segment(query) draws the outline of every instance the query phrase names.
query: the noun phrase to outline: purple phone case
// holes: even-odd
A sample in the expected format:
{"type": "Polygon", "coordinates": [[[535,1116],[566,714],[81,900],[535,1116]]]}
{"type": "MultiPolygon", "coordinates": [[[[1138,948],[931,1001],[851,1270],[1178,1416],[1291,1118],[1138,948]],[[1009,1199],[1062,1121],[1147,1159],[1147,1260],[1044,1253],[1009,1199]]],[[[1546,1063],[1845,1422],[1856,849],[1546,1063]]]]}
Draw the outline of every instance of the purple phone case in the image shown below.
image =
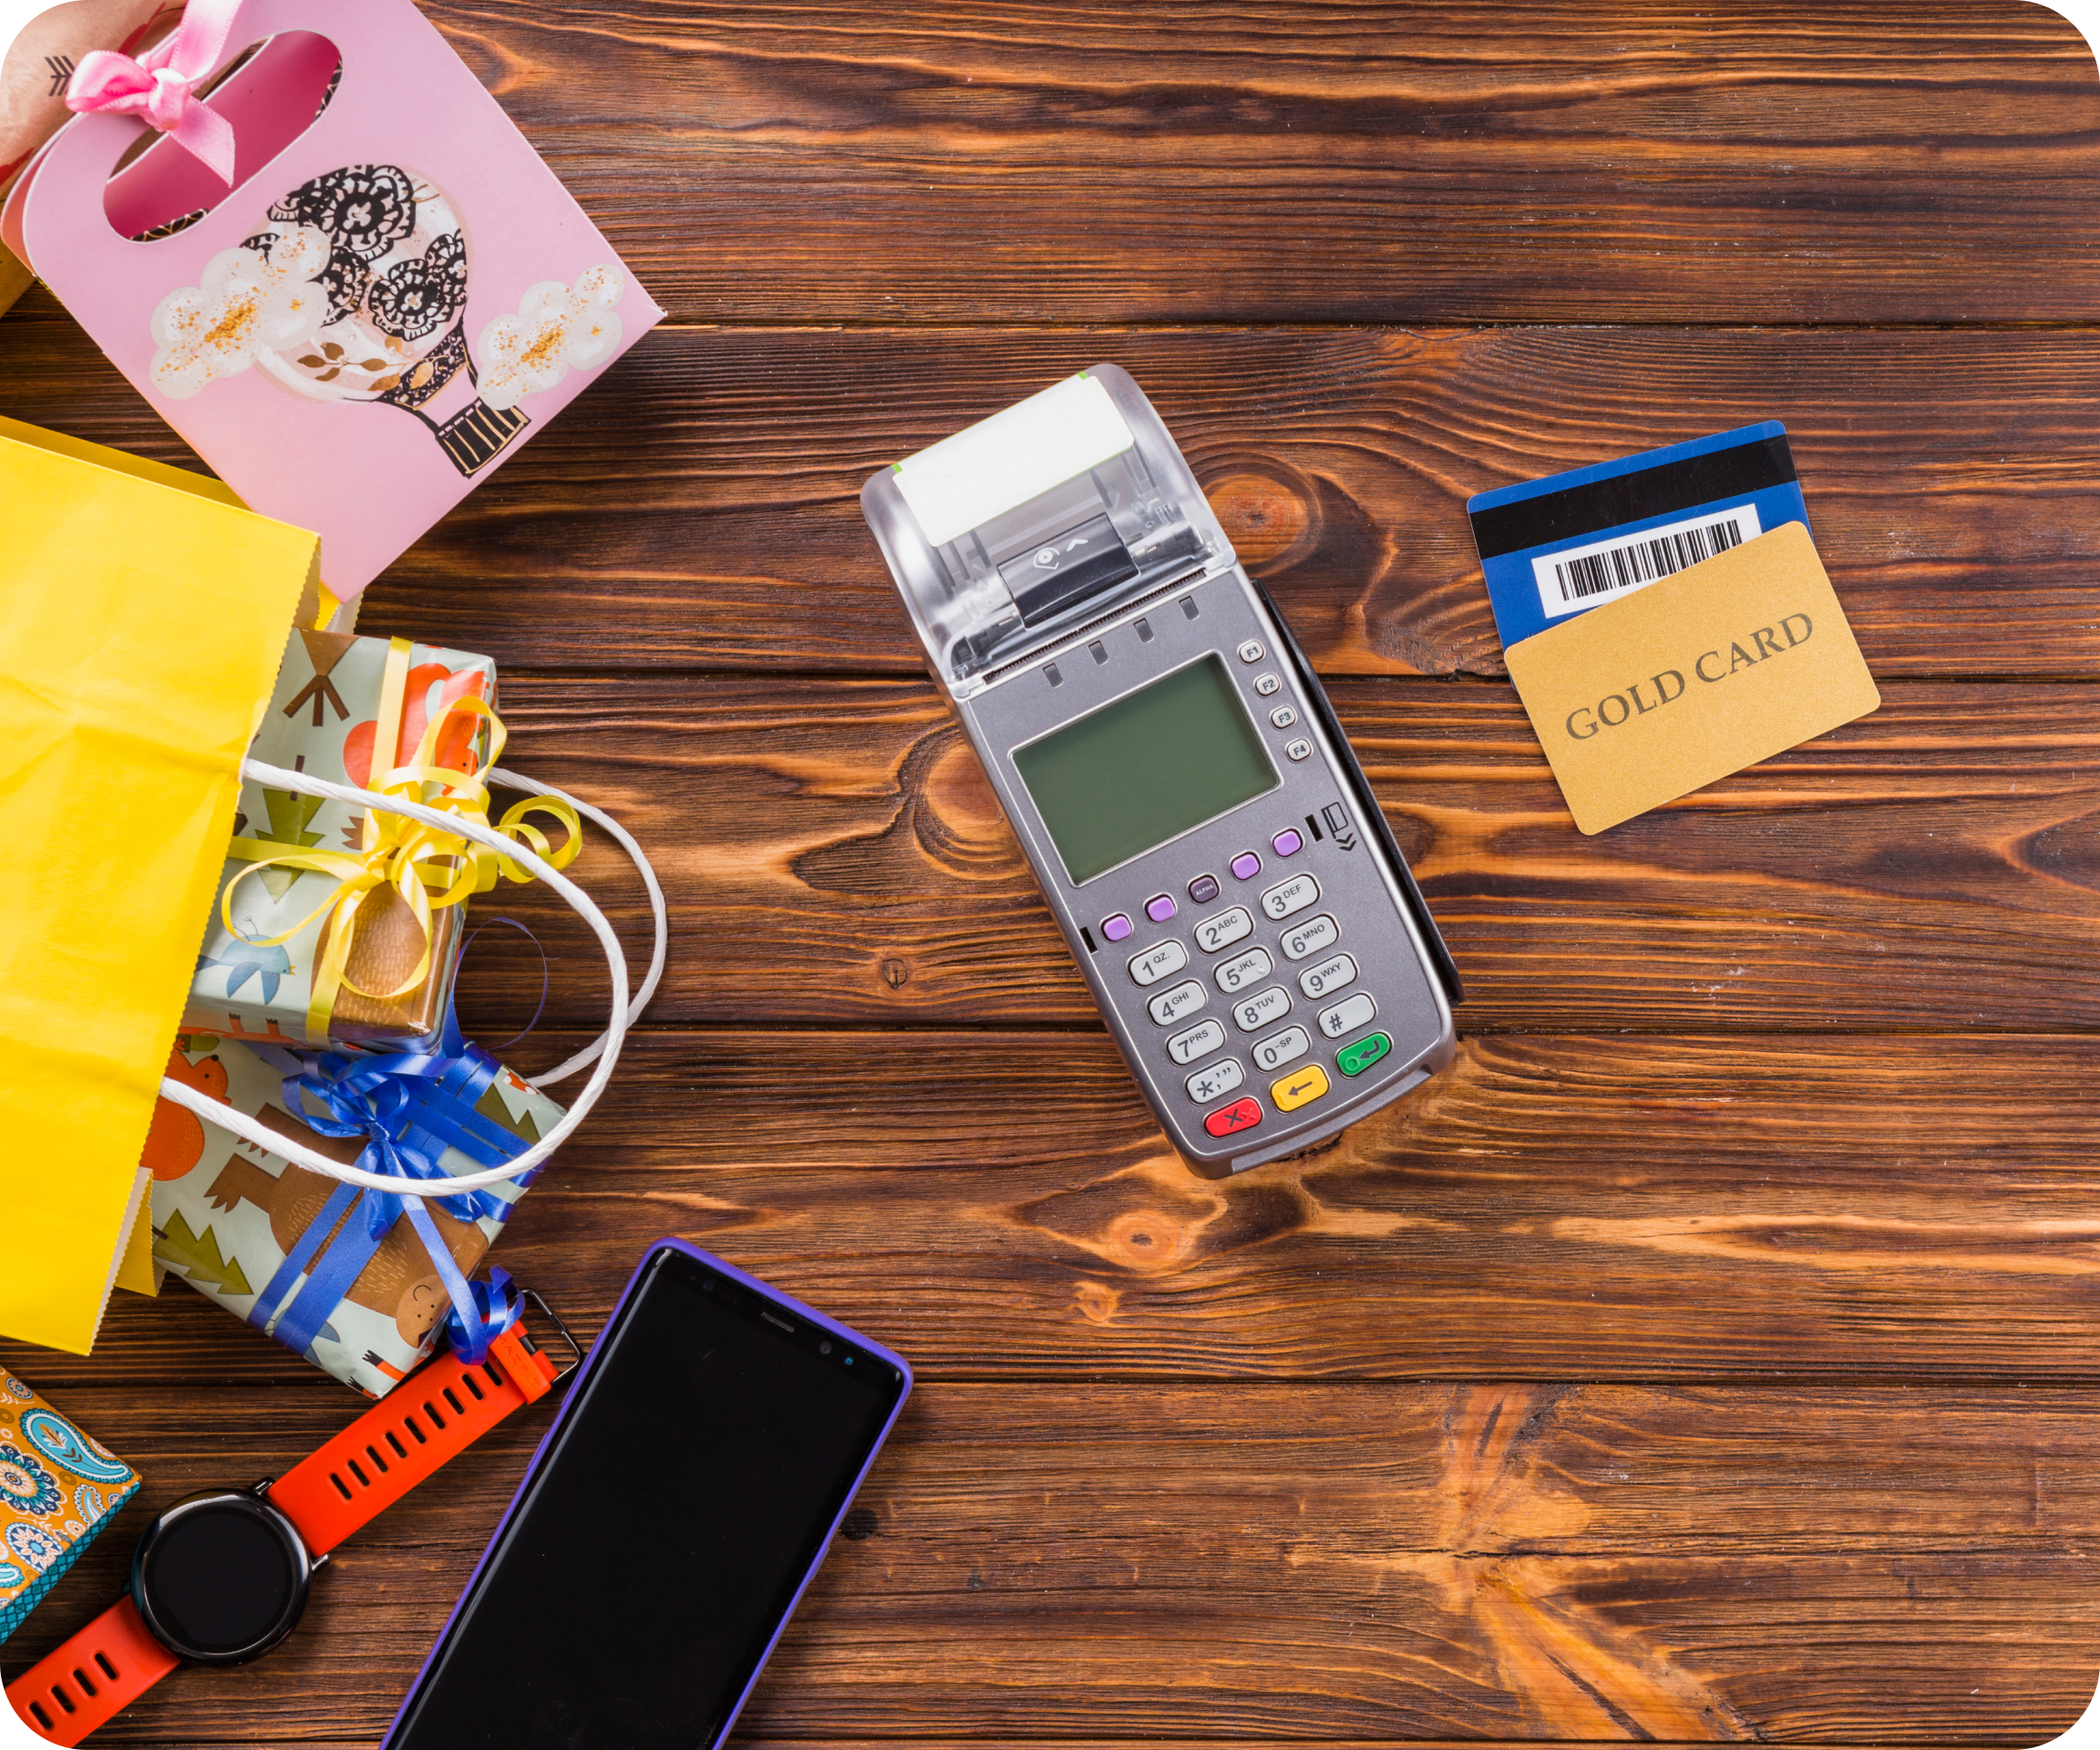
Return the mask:
{"type": "MultiPolygon", "coordinates": [[[[606,1330],[617,1323],[655,1257],[667,1250],[685,1253],[766,1299],[893,1365],[902,1376],[902,1388],[807,1571],[803,1575],[745,1686],[706,1750],[724,1743],[757,1683],[778,1640],[836,1538],[839,1528],[895,1425],[914,1384],[912,1369],[901,1356],[707,1251],[668,1236],[649,1246],[606,1322],[606,1330]]],[[[378,1750],[390,1750],[401,1724],[523,1498],[602,1350],[595,1345],[564,1390],[561,1405],[533,1455],[517,1491],[409,1688],[378,1750]]]]}

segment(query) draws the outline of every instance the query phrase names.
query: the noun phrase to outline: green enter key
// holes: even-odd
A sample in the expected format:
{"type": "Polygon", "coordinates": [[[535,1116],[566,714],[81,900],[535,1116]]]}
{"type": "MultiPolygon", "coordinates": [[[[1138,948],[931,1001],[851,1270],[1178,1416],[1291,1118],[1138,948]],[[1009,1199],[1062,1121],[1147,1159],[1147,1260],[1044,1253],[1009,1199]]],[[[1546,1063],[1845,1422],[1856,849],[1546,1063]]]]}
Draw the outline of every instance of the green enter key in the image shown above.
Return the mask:
{"type": "Polygon", "coordinates": [[[1337,1067],[1345,1077],[1357,1076],[1387,1055],[1392,1048],[1392,1041],[1386,1033],[1380,1030],[1338,1050],[1336,1056],[1337,1067]]]}

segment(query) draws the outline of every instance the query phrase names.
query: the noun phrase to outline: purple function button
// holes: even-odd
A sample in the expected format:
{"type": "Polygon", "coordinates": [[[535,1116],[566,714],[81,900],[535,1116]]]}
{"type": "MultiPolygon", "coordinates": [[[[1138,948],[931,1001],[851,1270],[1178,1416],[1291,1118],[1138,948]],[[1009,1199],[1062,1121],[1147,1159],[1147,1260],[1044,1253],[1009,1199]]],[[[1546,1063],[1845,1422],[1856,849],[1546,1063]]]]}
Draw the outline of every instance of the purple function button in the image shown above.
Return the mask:
{"type": "Polygon", "coordinates": [[[1188,890],[1192,901],[1198,904],[1208,904],[1218,897],[1220,890],[1220,883],[1213,875],[1206,873],[1199,876],[1189,882],[1188,890]]]}
{"type": "Polygon", "coordinates": [[[1132,922],[1127,914],[1118,913],[1104,920],[1100,926],[1104,938],[1110,942],[1118,942],[1129,937],[1132,932],[1132,922]]]}
{"type": "Polygon", "coordinates": [[[1273,851],[1281,858],[1287,858],[1295,854],[1302,848],[1302,838],[1295,829],[1286,829],[1273,837],[1272,843],[1273,851]]]}
{"type": "Polygon", "coordinates": [[[1231,874],[1238,880],[1244,880],[1252,879],[1261,870],[1261,860],[1256,853],[1250,851],[1240,854],[1233,859],[1230,866],[1231,874]]]}
{"type": "Polygon", "coordinates": [[[1148,901],[1145,910],[1148,918],[1156,923],[1163,923],[1175,917],[1177,910],[1176,903],[1170,895],[1159,894],[1148,901]]]}

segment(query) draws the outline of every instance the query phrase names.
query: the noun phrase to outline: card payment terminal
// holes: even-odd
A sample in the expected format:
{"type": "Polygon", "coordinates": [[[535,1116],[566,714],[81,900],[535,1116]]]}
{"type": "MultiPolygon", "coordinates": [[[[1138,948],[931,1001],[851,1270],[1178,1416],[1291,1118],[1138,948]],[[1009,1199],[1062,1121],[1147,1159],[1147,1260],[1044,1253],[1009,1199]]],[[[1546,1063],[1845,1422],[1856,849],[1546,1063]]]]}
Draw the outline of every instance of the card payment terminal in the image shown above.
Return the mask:
{"type": "Polygon", "coordinates": [[[926,649],[1132,1072],[1178,1149],[1198,1173],[1218,1179],[1314,1144],[1417,1086],[1452,1057],[1457,973],[1320,685],[1264,592],[1244,571],[1177,446],[1128,374],[1102,364],[885,469],[865,485],[862,506],[926,649]]]}

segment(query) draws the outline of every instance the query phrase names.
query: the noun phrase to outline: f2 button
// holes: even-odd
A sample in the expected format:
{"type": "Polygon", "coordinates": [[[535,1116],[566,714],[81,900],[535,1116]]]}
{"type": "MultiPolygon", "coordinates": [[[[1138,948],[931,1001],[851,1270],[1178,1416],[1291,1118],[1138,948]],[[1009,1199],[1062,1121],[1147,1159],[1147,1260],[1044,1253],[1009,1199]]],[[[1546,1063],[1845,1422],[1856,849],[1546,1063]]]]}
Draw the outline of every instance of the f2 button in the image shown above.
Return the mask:
{"type": "Polygon", "coordinates": [[[1255,1127],[1261,1119],[1261,1107],[1253,1097],[1243,1097],[1230,1106],[1222,1107],[1207,1115],[1204,1127],[1212,1138],[1221,1138],[1255,1127]]]}

